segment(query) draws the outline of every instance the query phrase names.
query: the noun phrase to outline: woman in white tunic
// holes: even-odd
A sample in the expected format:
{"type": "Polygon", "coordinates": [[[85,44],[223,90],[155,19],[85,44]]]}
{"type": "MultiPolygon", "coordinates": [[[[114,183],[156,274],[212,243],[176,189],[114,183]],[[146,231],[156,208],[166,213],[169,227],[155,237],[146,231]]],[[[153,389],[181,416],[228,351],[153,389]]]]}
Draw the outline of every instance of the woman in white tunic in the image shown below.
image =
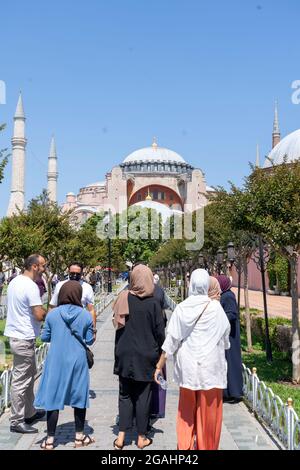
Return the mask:
{"type": "Polygon", "coordinates": [[[159,383],[158,378],[166,361],[167,357],[174,356],[174,379],[180,388],[177,422],[177,441],[179,450],[218,450],[222,424],[223,391],[227,386],[227,366],[225,356],[225,350],[230,348],[229,338],[230,324],[223,309],[217,300],[211,300],[208,295],[210,280],[209,274],[203,269],[198,269],[192,272],[189,289],[189,297],[176,307],[169,322],[166,339],[162,347],[163,352],[157,366],[154,377],[156,382],[159,383]]]}

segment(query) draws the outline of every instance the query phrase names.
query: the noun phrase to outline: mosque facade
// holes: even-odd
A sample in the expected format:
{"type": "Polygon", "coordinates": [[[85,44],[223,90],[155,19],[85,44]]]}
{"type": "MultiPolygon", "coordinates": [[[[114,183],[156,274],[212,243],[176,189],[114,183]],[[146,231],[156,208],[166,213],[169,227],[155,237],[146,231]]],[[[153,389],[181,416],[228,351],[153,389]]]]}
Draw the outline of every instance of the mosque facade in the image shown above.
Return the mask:
{"type": "Polygon", "coordinates": [[[204,174],[201,169],[195,168],[184,160],[182,156],[174,151],[159,146],[155,139],[150,147],[142,148],[130,153],[119,165],[114,167],[106,175],[104,181],[87,185],[79,190],[79,194],[68,193],[63,207],[64,211],[72,209],[76,224],[81,225],[92,215],[103,210],[110,210],[114,213],[120,213],[132,206],[141,206],[155,209],[166,218],[175,213],[191,212],[205,206],[208,200],[208,193],[214,191],[206,183],[204,174]]]}

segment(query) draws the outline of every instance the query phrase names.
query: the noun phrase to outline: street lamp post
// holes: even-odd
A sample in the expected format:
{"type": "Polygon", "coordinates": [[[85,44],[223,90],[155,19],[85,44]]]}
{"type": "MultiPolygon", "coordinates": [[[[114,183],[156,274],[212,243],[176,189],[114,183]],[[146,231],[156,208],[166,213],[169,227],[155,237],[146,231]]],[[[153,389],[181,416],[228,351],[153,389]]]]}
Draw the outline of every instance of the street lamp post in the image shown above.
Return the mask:
{"type": "Polygon", "coordinates": [[[224,260],[224,256],[223,251],[220,247],[217,252],[217,258],[216,256],[217,262],[217,266],[218,274],[220,275],[221,273],[224,260]]]}
{"type": "Polygon", "coordinates": [[[168,263],[167,270],[168,268],[168,287],[171,288],[171,263],[168,263]]]}
{"type": "Polygon", "coordinates": [[[269,251],[263,241],[262,236],[258,235],[258,256],[254,254],[254,260],[257,266],[261,273],[263,294],[264,310],[265,324],[266,346],[266,354],[268,362],[272,362],[273,358],[272,355],[271,340],[270,342],[269,327],[267,305],[266,287],[265,278],[266,266],[269,259],[270,255],[269,251]]]}
{"type": "Polygon", "coordinates": [[[204,256],[202,252],[200,252],[198,256],[198,260],[199,268],[203,268],[205,267],[205,263],[204,256]]]}
{"type": "Polygon", "coordinates": [[[108,237],[108,289],[108,293],[112,293],[112,280],[111,276],[112,260],[112,250],[110,232],[111,215],[111,211],[109,210],[106,214],[104,221],[107,227],[106,230],[108,237]]]}

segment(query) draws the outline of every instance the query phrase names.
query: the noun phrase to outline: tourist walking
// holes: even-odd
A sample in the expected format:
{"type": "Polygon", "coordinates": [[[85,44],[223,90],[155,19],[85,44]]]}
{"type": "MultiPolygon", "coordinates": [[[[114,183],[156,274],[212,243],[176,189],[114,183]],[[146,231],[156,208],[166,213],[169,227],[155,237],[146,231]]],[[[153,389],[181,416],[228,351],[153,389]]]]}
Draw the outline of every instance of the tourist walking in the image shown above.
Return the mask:
{"type": "Polygon", "coordinates": [[[18,274],[16,268],[13,268],[11,276],[8,278],[7,283],[8,285],[16,276],[17,278],[18,274]]]}
{"type": "Polygon", "coordinates": [[[154,377],[157,383],[167,358],[174,355],[174,379],[180,388],[177,421],[177,443],[179,450],[217,450],[219,446],[222,423],[222,394],[227,385],[227,369],[225,355],[225,349],[230,348],[229,339],[230,325],[223,309],[218,301],[209,299],[208,294],[210,279],[206,269],[196,269],[191,275],[188,298],[179,304],[174,311],[168,325],[167,336],[162,348],[163,352],[157,365],[154,377]]]}
{"type": "MultiPolygon", "coordinates": [[[[166,398],[167,390],[164,389],[154,381],[152,383],[152,401],[150,411],[150,417],[153,423],[156,419],[160,419],[165,417],[166,398]]],[[[160,279],[158,274],[153,274],[154,284],[154,297],[158,300],[161,307],[165,326],[166,328],[167,322],[167,316],[166,311],[169,307],[166,295],[164,290],[160,285],[160,279]]],[[[167,376],[166,371],[166,367],[164,367],[163,372],[163,377],[166,381],[167,376]]]]}
{"type": "Polygon", "coordinates": [[[95,338],[92,319],[88,311],[83,308],[81,303],[82,295],[82,287],[78,281],[68,281],[61,287],[58,297],[58,306],[47,317],[41,336],[42,341],[52,343],[48,353],[36,397],[34,406],[47,410],[47,437],[43,440],[41,447],[46,450],[54,450],[54,439],[60,410],[64,410],[64,406],[70,406],[74,408],[75,431],[76,431],[74,447],[84,447],[95,441],[89,436],[84,434],[84,427],[86,410],[89,406],[89,372],[85,345],[91,345],[95,338]]]}
{"type": "Polygon", "coordinates": [[[243,387],[242,364],[241,350],[240,331],[240,317],[235,295],[231,290],[231,279],[225,275],[218,275],[217,279],[220,285],[222,293],[220,301],[223,308],[231,325],[230,338],[230,349],[226,352],[226,356],[228,367],[228,385],[224,393],[224,400],[234,403],[240,401],[243,396],[243,387]]]}
{"type": "Polygon", "coordinates": [[[56,287],[51,299],[49,308],[51,309],[55,308],[58,304],[58,297],[61,287],[69,280],[73,280],[79,282],[82,287],[82,306],[88,310],[91,314],[93,319],[94,327],[96,330],[96,319],[97,321],[96,313],[94,305],[94,294],[93,289],[89,283],[83,280],[83,265],[76,261],[70,264],[68,270],[68,278],[64,280],[57,283],[56,287]]]}
{"type": "Polygon", "coordinates": [[[13,355],[13,366],[11,387],[10,391],[11,395],[11,406],[10,431],[20,433],[35,433],[39,431],[30,425],[44,416],[45,412],[41,411],[37,412],[33,405],[34,399],[34,378],[36,373],[35,352],[35,347],[36,337],[39,337],[41,323],[45,317],[46,313],[42,306],[42,303],[38,286],[35,282],[40,275],[45,271],[46,261],[40,254],[33,254],[25,260],[23,274],[16,276],[9,284],[7,294],[7,319],[4,333],[10,340],[10,348],[13,355]]]}
{"type": "Polygon", "coordinates": [[[133,416],[135,412],[138,436],[137,446],[141,449],[151,445],[152,439],[146,437],[148,426],[152,392],[151,388],[156,364],[159,358],[162,344],[165,338],[163,317],[159,303],[153,296],[154,288],[153,275],[150,268],[140,264],[132,270],[130,281],[130,288],[121,293],[113,306],[114,317],[113,319],[116,330],[115,347],[115,358],[114,373],[119,376],[119,433],[113,444],[116,450],[123,450],[126,431],[132,427],[133,416]]]}
{"type": "Polygon", "coordinates": [[[40,275],[35,281],[39,289],[40,294],[42,301],[44,296],[47,292],[46,282],[45,281],[43,275],[40,275]]]}
{"type": "Polygon", "coordinates": [[[154,296],[159,302],[162,310],[163,318],[164,316],[165,326],[167,323],[167,319],[165,310],[169,308],[169,306],[165,292],[161,286],[160,285],[160,279],[158,274],[154,274],[153,276],[154,284],[154,296]]]}
{"type": "Polygon", "coordinates": [[[211,300],[216,300],[220,301],[221,297],[221,292],[222,294],[221,288],[219,282],[214,276],[210,276],[210,281],[208,295],[211,300]]]}

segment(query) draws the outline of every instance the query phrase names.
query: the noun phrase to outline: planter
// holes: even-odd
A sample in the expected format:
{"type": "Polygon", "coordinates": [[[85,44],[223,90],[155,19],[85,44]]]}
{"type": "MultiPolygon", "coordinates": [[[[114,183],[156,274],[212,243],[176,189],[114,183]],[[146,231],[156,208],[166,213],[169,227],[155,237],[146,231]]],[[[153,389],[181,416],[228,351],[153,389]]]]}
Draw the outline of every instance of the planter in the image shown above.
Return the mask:
{"type": "Polygon", "coordinates": [[[280,292],[280,295],[283,296],[290,296],[290,293],[288,292],[282,291],[284,292],[280,292]]]}
{"type": "Polygon", "coordinates": [[[268,295],[275,295],[275,290],[272,290],[268,289],[267,292],[268,295]]]}

